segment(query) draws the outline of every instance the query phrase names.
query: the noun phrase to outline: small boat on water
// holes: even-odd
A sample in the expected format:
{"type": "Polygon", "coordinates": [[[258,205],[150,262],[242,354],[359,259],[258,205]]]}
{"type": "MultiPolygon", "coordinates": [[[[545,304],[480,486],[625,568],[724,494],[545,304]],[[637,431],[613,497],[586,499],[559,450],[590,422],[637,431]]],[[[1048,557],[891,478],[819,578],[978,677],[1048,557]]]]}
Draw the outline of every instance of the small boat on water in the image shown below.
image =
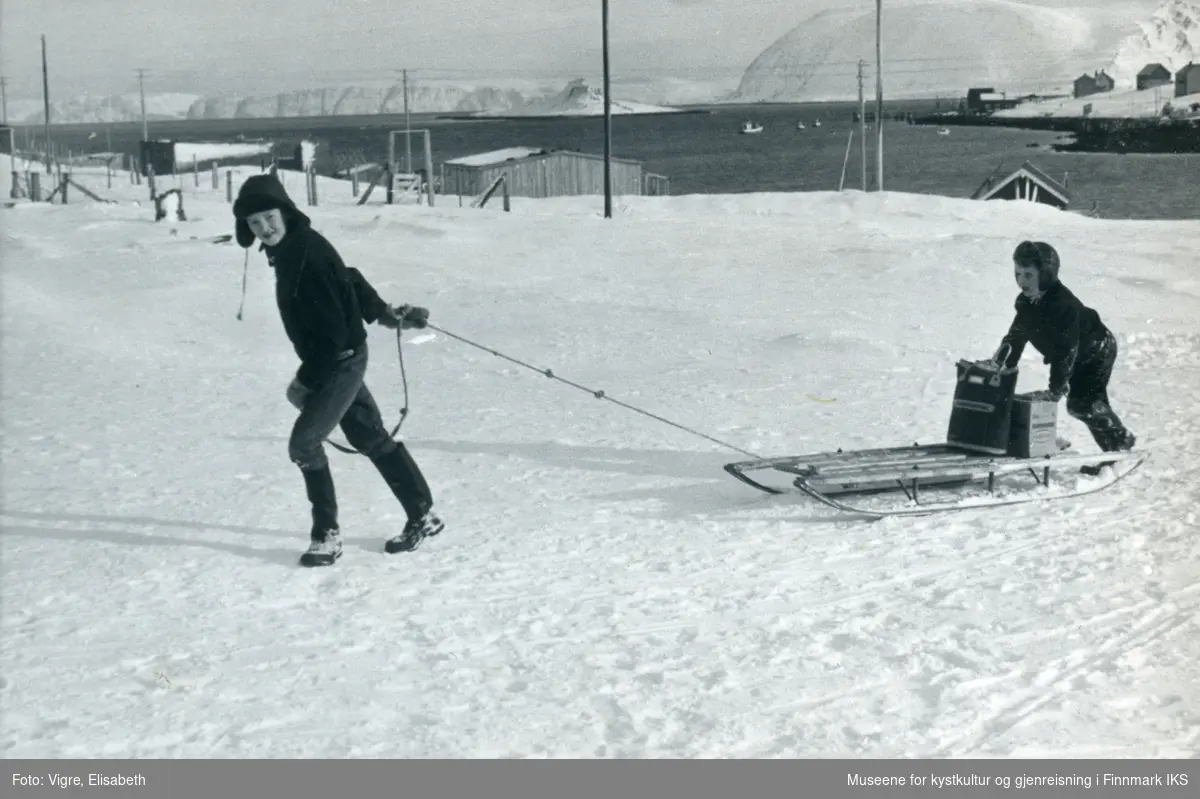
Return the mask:
{"type": "Polygon", "coordinates": [[[743,123],[740,133],[745,134],[759,133],[763,130],[763,126],[749,121],[743,123]]]}
{"type": "Polygon", "coordinates": [[[937,135],[946,136],[950,135],[950,129],[944,127],[937,130],[937,135]]]}

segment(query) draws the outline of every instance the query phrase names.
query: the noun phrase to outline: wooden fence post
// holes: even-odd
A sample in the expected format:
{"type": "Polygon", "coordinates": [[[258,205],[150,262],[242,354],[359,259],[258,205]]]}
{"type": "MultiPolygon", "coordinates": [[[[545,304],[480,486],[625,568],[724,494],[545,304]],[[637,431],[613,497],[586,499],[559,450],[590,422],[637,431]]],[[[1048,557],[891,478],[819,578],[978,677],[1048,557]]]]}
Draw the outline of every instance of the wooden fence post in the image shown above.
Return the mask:
{"type": "Polygon", "coordinates": [[[233,202],[232,183],[232,170],[227,168],[226,179],[226,192],[227,202],[231,203],[233,202]]]}

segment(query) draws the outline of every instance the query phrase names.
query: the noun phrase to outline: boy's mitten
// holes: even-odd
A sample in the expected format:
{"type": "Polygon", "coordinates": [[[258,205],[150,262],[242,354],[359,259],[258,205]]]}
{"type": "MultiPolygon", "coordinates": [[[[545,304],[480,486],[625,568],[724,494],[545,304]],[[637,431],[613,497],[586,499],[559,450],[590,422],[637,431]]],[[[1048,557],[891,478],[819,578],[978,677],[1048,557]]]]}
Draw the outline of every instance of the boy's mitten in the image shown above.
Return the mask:
{"type": "Polygon", "coordinates": [[[400,321],[399,322],[401,329],[422,328],[426,326],[429,315],[429,310],[421,307],[408,305],[402,305],[392,311],[400,321]]]}

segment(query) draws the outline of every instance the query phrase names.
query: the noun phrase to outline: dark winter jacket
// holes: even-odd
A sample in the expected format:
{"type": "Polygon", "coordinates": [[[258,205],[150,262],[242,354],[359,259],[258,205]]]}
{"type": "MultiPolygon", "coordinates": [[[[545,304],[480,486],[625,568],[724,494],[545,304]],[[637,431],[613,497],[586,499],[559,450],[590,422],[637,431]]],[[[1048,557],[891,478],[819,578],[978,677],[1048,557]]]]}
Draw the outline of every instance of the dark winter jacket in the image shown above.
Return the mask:
{"type": "Polygon", "coordinates": [[[1007,345],[1012,348],[1004,364],[1009,367],[1016,366],[1028,342],[1044,357],[1044,362],[1050,365],[1049,387],[1052,392],[1066,394],[1076,365],[1087,361],[1105,339],[1108,331],[1095,310],[1087,307],[1061,282],[1054,281],[1037,300],[1032,300],[1021,293],[1015,301],[1016,315],[1001,345],[1001,350],[1007,345]]]}
{"type": "Polygon", "coordinates": [[[301,362],[296,377],[306,388],[315,389],[327,380],[338,361],[361,346],[367,340],[364,324],[374,322],[389,308],[359,270],[346,266],[331,243],[311,227],[310,219],[294,205],[277,178],[270,174],[253,176],[244,184],[234,207],[237,242],[245,248],[254,242],[254,237],[245,222],[245,216],[274,206],[282,211],[287,227],[285,237],[274,247],[261,246],[275,271],[277,303],[284,328],[301,362]]]}

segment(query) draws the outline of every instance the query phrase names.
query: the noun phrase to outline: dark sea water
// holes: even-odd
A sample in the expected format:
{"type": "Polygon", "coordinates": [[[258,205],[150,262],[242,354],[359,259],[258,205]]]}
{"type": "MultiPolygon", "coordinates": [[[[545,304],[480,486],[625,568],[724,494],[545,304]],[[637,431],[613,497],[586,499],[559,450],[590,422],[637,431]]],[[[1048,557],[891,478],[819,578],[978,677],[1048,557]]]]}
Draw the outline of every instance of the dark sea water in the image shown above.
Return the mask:
{"type": "MultiPolygon", "coordinates": [[[[850,131],[855,130],[846,172],[846,188],[862,188],[860,137],[852,115],[856,104],[829,104],[708,107],[704,113],[612,117],[612,156],[642,161],[646,170],[669,177],[671,194],[837,190],[850,131]],[[763,125],[764,131],[750,136],[738,133],[747,118],[763,125]]],[[[887,120],[884,125],[884,189],[967,198],[996,168],[1014,169],[1027,159],[1057,179],[1067,179],[1074,209],[1087,210],[1095,203],[1100,217],[1121,219],[1200,219],[1200,155],[1130,155],[1054,152],[1050,146],[1064,134],[995,127],[953,127],[949,136],[938,136],[934,127],[887,120]]],[[[292,147],[305,137],[318,143],[318,170],[326,174],[347,163],[385,159],[388,130],[403,128],[404,116],[178,121],[151,123],[151,137],[214,141],[263,138],[277,142],[277,153],[290,155],[292,147]]],[[[451,119],[426,114],[412,116],[412,128],[430,128],[435,176],[442,161],[468,154],[517,145],[603,153],[603,118],[506,119],[451,119]]],[[[59,147],[98,150],[136,151],[140,123],[110,126],[65,125],[54,134],[59,147]]],[[[868,131],[868,187],[875,188],[875,138],[868,131]]],[[[929,105],[888,104],[886,112],[931,110],[929,105]]],[[[421,138],[412,138],[414,168],[423,162],[421,138]]],[[[396,148],[402,161],[404,152],[402,138],[396,148]]]]}

